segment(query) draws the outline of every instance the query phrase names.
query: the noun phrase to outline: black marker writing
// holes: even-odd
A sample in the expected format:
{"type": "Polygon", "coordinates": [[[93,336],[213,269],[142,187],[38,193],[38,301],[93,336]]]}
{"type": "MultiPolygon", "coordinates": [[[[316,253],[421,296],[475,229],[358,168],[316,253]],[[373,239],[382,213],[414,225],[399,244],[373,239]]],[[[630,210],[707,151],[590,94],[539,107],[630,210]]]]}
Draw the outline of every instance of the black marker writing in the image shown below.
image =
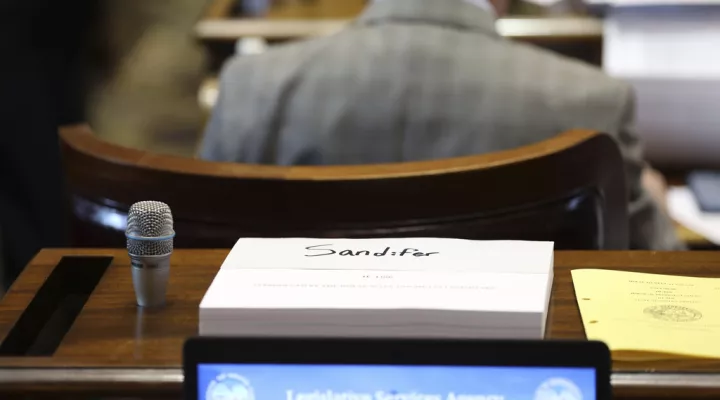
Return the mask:
{"type": "Polygon", "coordinates": [[[339,256],[354,256],[393,257],[403,257],[407,256],[420,257],[427,257],[432,255],[439,254],[439,252],[424,252],[414,248],[405,248],[401,250],[394,250],[387,246],[380,251],[373,251],[364,249],[360,250],[345,249],[341,250],[332,249],[333,244],[323,244],[319,245],[309,246],[304,249],[311,253],[304,255],[307,257],[314,257],[338,255],[339,256]]]}

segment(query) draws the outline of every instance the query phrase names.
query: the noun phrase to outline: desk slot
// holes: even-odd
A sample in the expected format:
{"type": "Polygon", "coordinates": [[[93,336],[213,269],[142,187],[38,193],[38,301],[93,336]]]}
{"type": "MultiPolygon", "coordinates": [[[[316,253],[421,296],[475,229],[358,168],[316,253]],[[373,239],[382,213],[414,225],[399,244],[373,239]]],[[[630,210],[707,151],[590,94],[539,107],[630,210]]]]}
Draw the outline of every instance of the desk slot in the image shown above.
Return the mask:
{"type": "Polygon", "coordinates": [[[74,256],[62,258],[41,287],[0,346],[0,356],[52,356],[69,330],[93,291],[112,262],[113,257],[107,256],[98,257],[74,256]]]}

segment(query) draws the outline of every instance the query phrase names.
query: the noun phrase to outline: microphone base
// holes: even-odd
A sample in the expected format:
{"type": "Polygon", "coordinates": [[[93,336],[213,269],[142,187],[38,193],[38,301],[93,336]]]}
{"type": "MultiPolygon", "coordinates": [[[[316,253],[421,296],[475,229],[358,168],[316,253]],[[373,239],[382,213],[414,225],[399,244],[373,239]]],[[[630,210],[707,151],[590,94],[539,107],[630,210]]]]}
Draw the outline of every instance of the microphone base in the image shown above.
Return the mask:
{"type": "Polygon", "coordinates": [[[169,279],[170,265],[170,254],[159,256],[138,256],[130,254],[133,284],[136,296],[137,304],[142,307],[150,308],[163,306],[166,302],[166,293],[169,279]]]}

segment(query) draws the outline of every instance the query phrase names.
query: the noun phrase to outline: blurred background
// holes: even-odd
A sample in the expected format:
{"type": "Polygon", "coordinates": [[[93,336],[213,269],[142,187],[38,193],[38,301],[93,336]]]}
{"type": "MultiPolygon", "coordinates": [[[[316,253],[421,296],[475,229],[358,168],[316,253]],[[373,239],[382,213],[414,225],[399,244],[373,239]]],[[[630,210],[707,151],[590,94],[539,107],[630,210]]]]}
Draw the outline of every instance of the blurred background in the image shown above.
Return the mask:
{"type": "Polygon", "coordinates": [[[198,102],[198,89],[203,81],[206,65],[206,55],[202,46],[194,35],[194,27],[212,1],[180,0],[161,0],[155,1],[129,0],[125,1],[102,1],[96,16],[96,45],[91,49],[102,62],[95,65],[98,80],[91,85],[87,101],[88,119],[96,134],[109,141],[126,146],[172,154],[191,155],[199,133],[203,128],[204,117],[198,102]]]}
{"type": "MultiPolygon", "coordinates": [[[[280,39],[269,40],[270,44],[307,36],[309,31],[322,30],[323,26],[313,27],[311,23],[330,20],[339,24],[358,15],[366,5],[366,0],[157,0],[151,1],[125,0],[121,1],[102,1],[96,16],[93,52],[96,62],[93,76],[100,77],[91,87],[87,103],[88,119],[96,134],[113,143],[156,152],[189,156],[193,154],[215,95],[214,77],[228,53],[236,49],[252,51],[258,47],[256,39],[275,38],[272,25],[243,27],[245,17],[262,21],[307,22],[290,26],[280,39]],[[243,41],[237,46],[238,38],[243,41]]],[[[510,16],[519,18],[587,16],[587,6],[580,0],[564,1],[513,1],[510,16]]],[[[595,26],[591,21],[583,21],[591,28],[595,26]]],[[[589,37],[588,46],[594,46],[589,37]]],[[[277,29],[287,29],[283,24],[277,29]]]]}
{"type": "MultiPolygon", "coordinates": [[[[116,245],[112,240],[101,241],[95,232],[83,240],[71,241],[69,223],[98,224],[118,237],[128,205],[149,195],[172,198],[172,182],[160,179],[162,190],[153,195],[149,176],[171,163],[187,174],[180,184],[201,175],[213,182],[226,174],[225,165],[203,163],[197,159],[199,144],[219,96],[218,75],[230,57],[249,57],[289,42],[335,34],[363,12],[369,0],[79,0],[65,5],[52,0],[10,0],[0,4],[0,27],[4,54],[11,54],[3,63],[2,101],[4,133],[0,161],[7,178],[0,196],[0,238],[15,275],[41,247],[116,245]],[[57,150],[59,129],[75,129],[74,123],[95,136],[65,135],[60,142],[65,158],[57,150]],[[64,180],[69,182],[71,210],[68,214],[64,180]],[[181,156],[168,161],[155,155],[181,156]],[[119,165],[128,167],[131,172],[113,170],[119,165]],[[94,157],[99,164],[93,171],[89,166],[94,157]],[[131,169],[136,161],[143,173],[131,169]],[[147,153],[133,153],[126,148],[138,149],[147,153]]],[[[641,163],[643,186],[652,194],[667,225],[673,224],[664,214],[671,214],[680,238],[691,248],[715,248],[720,242],[720,218],[709,207],[696,205],[687,177],[691,171],[720,169],[717,105],[720,98],[720,1],[700,0],[691,4],[661,0],[510,0],[508,12],[494,22],[498,33],[508,40],[536,46],[564,57],[575,71],[591,71],[576,63],[585,63],[633,86],[636,102],[618,99],[609,88],[611,107],[625,107],[628,114],[637,114],[629,135],[615,138],[634,149],[636,131],[646,152],[632,156],[641,163]],[[668,194],[667,185],[681,188],[668,194]]],[[[598,73],[575,87],[553,86],[559,98],[581,94],[588,88],[608,82],[598,73]]],[[[249,191],[241,186],[248,174],[254,176],[253,164],[238,163],[235,188],[248,203],[249,191]]],[[[534,65],[525,65],[517,87],[522,98],[524,87],[532,91],[545,84],[531,78],[534,65]]],[[[559,112],[578,125],[562,129],[586,128],[594,122],[583,119],[571,104],[559,112]]],[[[177,196],[194,208],[209,201],[203,192],[177,196]]],[[[228,114],[244,121],[254,118],[241,113],[255,103],[254,97],[243,106],[232,106],[228,114]]],[[[607,112],[608,104],[600,100],[592,111],[607,112]]],[[[720,174],[715,175],[709,187],[720,188],[720,174]]],[[[602,122],[595,130],[618,130],[602,122]]],[[[532,128],[521,127],[522,135],[538,128],[533,120],[532,128]]],[[[252,79],[232,78],[252,85],[252,79]]],[[[649,234],[660,230],[644,228],[649,234]]],[[[487,80],[497,84],[495,75],[487,80]]]]}

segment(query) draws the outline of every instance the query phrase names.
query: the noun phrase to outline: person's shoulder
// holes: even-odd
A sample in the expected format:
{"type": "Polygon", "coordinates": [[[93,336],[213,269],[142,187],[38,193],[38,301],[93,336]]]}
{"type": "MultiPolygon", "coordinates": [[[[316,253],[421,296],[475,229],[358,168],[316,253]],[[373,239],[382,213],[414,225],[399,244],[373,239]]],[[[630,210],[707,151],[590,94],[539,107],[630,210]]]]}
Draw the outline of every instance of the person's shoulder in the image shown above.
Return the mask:
{"type": "Polygon", "coordinates": [[[247,77],[248,73],[257,72],[265,72],[281,70],[290,68],[305,59],[316,53],[318,49],[323,48],[332,37],[317,38],[274,45],[270,47],[263,53],[250,55],[235,55],[226,61],[221,72],[222,80],[226,82],[235,80],[236,77],[247,77]]]}
{"type": "Polygon", "coordinates": [[[600,68],[585,62],[527,44],[507,41],[507,50],[522,73],[541,82],[554,81],[561,83],[558,88],[551,85],[545,85],[559,95],[563,95],[571,97],[581,96],[599,101],[606,99],[614,102],[619,98],[626,99],[632,95],[632,89],[629,84],[608,75],[600,68]]]}

